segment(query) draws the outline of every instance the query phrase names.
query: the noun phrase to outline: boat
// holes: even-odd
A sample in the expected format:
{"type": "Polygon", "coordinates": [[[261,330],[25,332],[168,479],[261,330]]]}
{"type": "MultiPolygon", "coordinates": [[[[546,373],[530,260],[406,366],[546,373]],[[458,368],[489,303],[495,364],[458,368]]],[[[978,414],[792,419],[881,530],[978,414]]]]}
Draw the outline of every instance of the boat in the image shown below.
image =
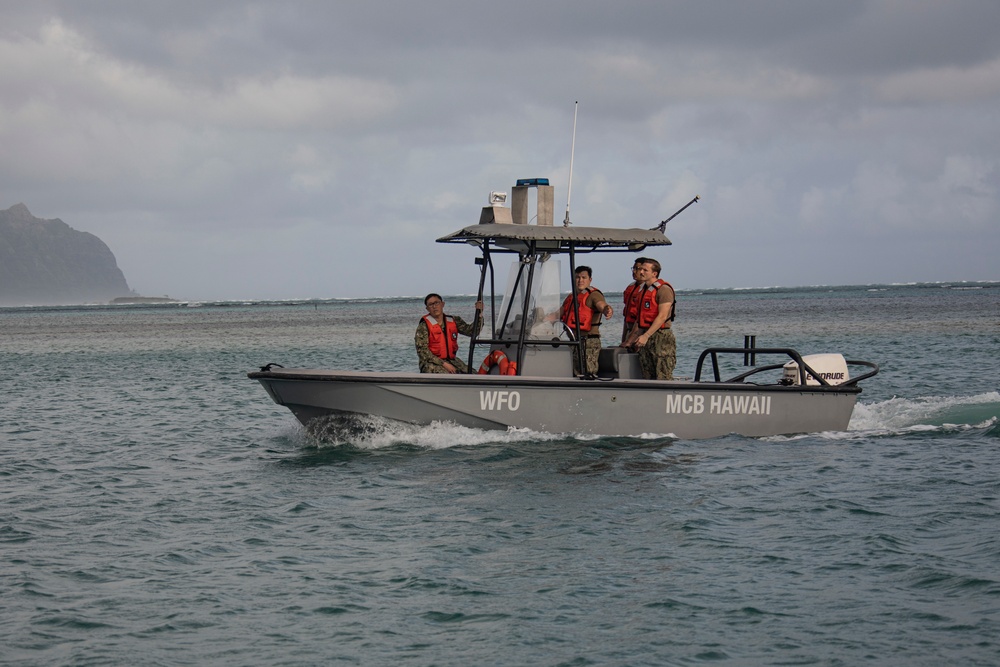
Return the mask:
{"type": "Polygon", "coordinates": [[[441,243],[477,248],[480,271],[478,299],[484,301],[485,327],[469,343],[468,367],[475,370],[477,357],[485,362],[471,374],[424,374],[413,372],[367,372],[285,367],[272,362],[247,375],[261,384],[275,403],[287,407],[303,425],[331,416],[371,415],[418,425],[447,422],[478,429],[528,429],[533,431],[602,436],[670,435],[687,439],[710,438],[734,433],[752,437],[847,430],[861,388],[858,383],[879,373],[876,363],[848,359],[838,353],[802,355],[794,349],[757,347],[750,336],[741,347],[703,349],[691,377],[669,380],[643,379],[636,352],[619,347],[602,348],[597,374],[587,374],[574,350],[583,347],[582,336],[551,315],[561,304],[560,276],[574,274],[578,258],[593,253],[639,253],[648,248],[672,245],[664,233],[666,220],[653,229],[574,226],[567,217],[562,226],[553,225],[552,187],[546,179],[519,179],[511,191],[511,205],[507,208],[507,192],[493,192],[477,223],[437,239],[441,243]],[[536,199],[537,215],[528,219],[530,199],[536,199]],[[502,269],[508,268],[505,282],[497,279],[502,269]],[[851,378],[849,369],[860,367],[863,371],[851,378]],[[730,375],[742,356],[744,367],[730,375]]]}

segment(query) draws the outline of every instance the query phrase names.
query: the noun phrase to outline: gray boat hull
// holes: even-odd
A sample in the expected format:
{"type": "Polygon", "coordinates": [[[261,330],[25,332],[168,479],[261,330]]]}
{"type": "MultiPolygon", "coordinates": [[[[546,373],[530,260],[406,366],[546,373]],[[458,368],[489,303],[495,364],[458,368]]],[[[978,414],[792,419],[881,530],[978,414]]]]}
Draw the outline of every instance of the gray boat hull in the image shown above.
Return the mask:
{"type": "Polygon", "coordinates": [[[310,369],[276,369],[248,374],[260,382],[277,404],[288,407],[303,424],[325,415],[374,415],[415,424],[445,421],[473,428],[490,429],[522,428],[547,432],[602,435],[670,434],[685,439],[710,438],[733,433],[758,436],[847,430],[860,388],[856,387],[756,385],[745,383],[639,380],[635,379],[591,380],[549,377],[329,371],[310,369]]]}

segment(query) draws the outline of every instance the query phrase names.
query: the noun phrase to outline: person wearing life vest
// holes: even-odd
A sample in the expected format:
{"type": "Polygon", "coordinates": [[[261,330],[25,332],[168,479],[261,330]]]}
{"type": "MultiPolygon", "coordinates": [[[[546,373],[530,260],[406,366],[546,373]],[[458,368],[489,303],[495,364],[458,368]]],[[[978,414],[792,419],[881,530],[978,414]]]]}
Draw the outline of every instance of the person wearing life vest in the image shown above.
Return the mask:
{"type": "MultiPolygon", "coordinates": [[[[584,341],[585,359],[585,374],[597,375],[599,354],[601,349],[600,328],[602,315],[610,319],[614,311],[604,298],[602,292],[592,286],[592,269],[587,266],[578,266],[574,272],[577,306],[574,310],[573,293],[566,297],[560,309],[560,320],[576,335],[577,313],[579,317],[579,331],[584,341]]],[[[575,367],[579,369],[579,360],[575,353],[574,360],[575,367]]],[[[579,351],[575,348],[574,353],[579,351]]]]}
{"type": "Polygon", "coordinates": [[[648,260],[644,257],[640,257],[635,260],[632,267],[632,274],[633,282],[628,285],[623,291],[623,327],[621,340],[623,345],[627,339],[638,317],[638,308],[639,302],[638,297],[644,286],[644,282],[639,279],[639,272],[641,264],[648,260]]]}
{"type": "MultiPolygon", "coordinates": [[[[469,336],[477,335],[483,326],[482,317],[475,318],[478,324],[474,332],[473,326],[457,316],[452,316],[444,314],[444,301],[440,295],[433,293],[426,295],[424,301],[428,314],[421,318],[417,325],[415,336],[415,346],[417,351],[420,373],[469,373],[468,367],[458,356],[458,334],[469,336]]],[[[483,301],[476,301],[475,308],[480,314],[483,309],[483,301]]]]}
{"type": "Polygon", "coordinates": [[[647,258],[640,266],[639,275],[644,284],[638,298],[637,319],[627,340],[623,345],[638,351],[640,365],[645,379],[673,380],[673,373],[676,363],[676,342],[672,327],[675,314],[675,291],[669,283],[659,278],[661,267],[658,261],[647,258]]]}

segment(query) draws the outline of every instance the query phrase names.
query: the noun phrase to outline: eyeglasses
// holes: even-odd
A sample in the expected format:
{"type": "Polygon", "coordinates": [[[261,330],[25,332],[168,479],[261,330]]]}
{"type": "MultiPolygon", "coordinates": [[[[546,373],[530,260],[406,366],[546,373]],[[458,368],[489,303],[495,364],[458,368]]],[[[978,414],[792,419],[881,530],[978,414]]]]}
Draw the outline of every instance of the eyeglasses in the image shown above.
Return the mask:
{"type": "Polygon", "coordinates": [[[427,307],[431,307],[443,304],[443,301],[430,301],[432,302],[428,302],[424,305],[427,307]]]}

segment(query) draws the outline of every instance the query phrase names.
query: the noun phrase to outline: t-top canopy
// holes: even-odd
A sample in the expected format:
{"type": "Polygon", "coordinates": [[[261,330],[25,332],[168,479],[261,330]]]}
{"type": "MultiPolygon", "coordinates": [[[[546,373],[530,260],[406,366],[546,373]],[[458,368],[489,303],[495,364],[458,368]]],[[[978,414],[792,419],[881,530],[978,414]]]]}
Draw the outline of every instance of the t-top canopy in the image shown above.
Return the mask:
{"type": "Polygon", "coordinates": [[[603,248],[620,250],[624,249],[636,251],[641,250],[647,246],[660,246],[671,245],[671,241],[662,233],[656,230],[607,228],[601,227],[569,227],[499,224],[482,224],[467,227],[438,239],[437,242],[448,243],[490,242],[500,244],[507,242],[539,243],[547,250],[566,249],[581,246],[594,249],[603,248]]]}

